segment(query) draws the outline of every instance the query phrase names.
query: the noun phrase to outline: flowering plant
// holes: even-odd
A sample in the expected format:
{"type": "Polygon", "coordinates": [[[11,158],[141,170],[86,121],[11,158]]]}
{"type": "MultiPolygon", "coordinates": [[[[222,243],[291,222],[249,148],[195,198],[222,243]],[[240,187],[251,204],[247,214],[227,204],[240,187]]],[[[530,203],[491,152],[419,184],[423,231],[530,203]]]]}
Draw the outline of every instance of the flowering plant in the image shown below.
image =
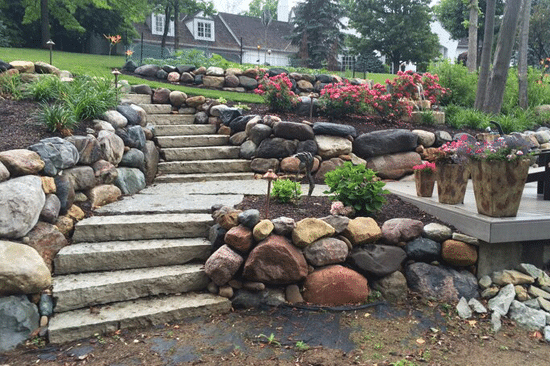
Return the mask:
{"type": "Polygon", "coordinates": [[[427,162],[424,163],[419,165],[413,166],[413,170],[427,173],[435,173],[436,169],[435,163],[427,162]]]}
{"type": "Polygon", "coordinates": [[[293,86],[292,83],[286,74],[280,74],[270,78],[267,73],[260,80],[258,87],[253,91],[257,94],[262,96],[272,111],[278,111],[282,112],[291,111],[296,105],[298,101],[297,95],[291,90],[293,86]]]}
{"type": "Polygon", "coordinates": [[[440,98],[449,93],[450,89],[445,88],[440,85],[438,75],[433,75],[429,73],[424,73],[422,76],[409,70],[405,72],[398,71],[397,76],[392,80],[387,79],[385,83],[391,87],[393,96],[397,99],[404,98],[414,100],[425,98],[435,105],[439,104],[440,98]]]}
{"type": "Polygon", "coordinates": [[[443,145],[435,152],[436,162],[450,163],[455,164],[463,163],[466,159],[467,152],[470,147],[468,141],[468,136],[465,134],[461,136],[460,140],[456,141],[448,142],[443,145]]]}
{"type": "Polygon", "coordinates": [[[111,35],[105,35],[104,33],[104,37],[109,41],[109,56],[111,55],[111,51],[114,46],[119,43],[122,39],[120,35],[115,35],[117,36],[111,35]]]}
{"type": "Polygon", "coordinates": [[[332,116],[342,116],[352,114],[361,114],[366,110],[366,106],[369,91],[366,85],[352,85],[348,82],[342,82],[338,83],[330,84],[321,89],[319,102],[321,110],[326,114],[332,116]]]}
{"type": "Polygon", "coordinates": [[[530,145],[527,141],[520,137],[514,136],[507,136],[505,137],[500,137],[496,140],[490,141],[477,142],[473,145],[469,145],[464,151],[465,154],[471,158],[477,160],[485,160],[489,161],[500,160],[510,161],[529,158],[532,154],[530,145]]]}

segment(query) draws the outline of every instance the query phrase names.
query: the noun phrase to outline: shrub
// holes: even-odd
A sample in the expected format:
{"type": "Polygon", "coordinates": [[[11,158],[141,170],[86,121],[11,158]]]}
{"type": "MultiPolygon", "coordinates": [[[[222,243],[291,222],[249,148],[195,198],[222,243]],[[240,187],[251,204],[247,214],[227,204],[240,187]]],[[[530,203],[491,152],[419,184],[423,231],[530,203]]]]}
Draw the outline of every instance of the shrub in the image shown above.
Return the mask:
{"type": "Polygon", "coordinates": [[[341,82],[327,85],[320,91],[319,106],[323,114],[334,117],[352,114],[362,114],[367,108],[367,103],[369,95],[369,90],[367,85],[352,85],[347,82],[341,82]]]}
{"type": "Polygon", "coordinates": [[[288,179],[278,179],[273,182],[273,187],[271,191],[271,196],[277,200],[282,203],[287,203],[293,201],[297,201],[302,194],[301,186],[299,182],[295,182],[288,179]]]}
{"type": "Polygon", "coordinates": [[[450,89],[452,91],[442,96],[440,101],[442,105],[446,105],[453,104],[464,107],[473,107],[475,100],[477,88],[477,73],[469,73],[467,68],[460,64],[452,64],[447,60],[429,66],[428,71],[432,74],[437,74],[439,78],[439,83],[442,87],[450,89]]]}
{"type": "Polygon", "coordinates": [[[264,73],[264,77],[261,79],[257,89],[255,89],[255,93],[261,95],[272,111],[279,112],[285,112],[293,110],[298,102],[298,98],[295,93],[291,91],[292,87],[292,84],[288,77],[284,74],[277,75],[273,77],[268,77],[268,75],[264,73]]]}
{"type": "Polygon", "coordinates": [[[455,128],[459,128],[463,126],[467,126],[474,129],[482,129],[488,127],[491,119],[491,115],[486,114],[480,111],[470,108],[463,108],[455,106],[450,106],[445,109],[446,115],[446,119],[448,124],[455,128]]]}
{"type": "Polygon", "coordinates": [[[365,165],[354,165],[350,162],[345,162],[343,165],[325,174],[325,183],[331,188],[323,193],[332,194],[329,199],[340,201],[346,206],[351,206],[358,212],[370,214],[380,210],[386,201],[384,194],[391,193],[384,189],[385,183],[379,180],[373,170],[365,167],[365,165]]]}
{"type": "Polygon", "coordinates": [[[44,103],[41,106],[41,111],[39,114],[39,119],[47,126],[50,131],[54,132],[56,131],[71,130],[78,122],[73,112],[69,106],[57,103],[51,105],[44,103]]]}
{"type": "Polygon", "coordinates": [[[0,96],[9,96],[13,99],[18,100],[23,97],[22,89],[22,84],[21,79],[19,74],[13,75],[0,74],[0,96]]]}
{"type": "Polygon", "coordinates": [[[35,101],[41,102],[52,101],[63,99],[67,96],[70,86],[60,80],[58,76],[52,75],[46,75],[35,81],[29,84],[25,91],[25,96],[35,101]]]}
{"type": "Polygon", "coordinates": [[[65,101],[72,109],[77,121],[94,119],[105,112],[109,109],[117,105],[116,96],[116,91],[108,80],[86,76],[82,76],[75,79],[70,85],[70,89],[66,97],[65,101]]]}

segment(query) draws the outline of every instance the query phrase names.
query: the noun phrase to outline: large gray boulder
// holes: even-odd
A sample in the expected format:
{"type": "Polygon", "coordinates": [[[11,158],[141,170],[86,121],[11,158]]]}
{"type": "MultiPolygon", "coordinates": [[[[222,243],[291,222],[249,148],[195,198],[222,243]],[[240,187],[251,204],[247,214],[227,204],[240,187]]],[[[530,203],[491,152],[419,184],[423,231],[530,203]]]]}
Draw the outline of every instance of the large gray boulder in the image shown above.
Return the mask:
{"type": "Polygon", "coordinates": [[[79,154],[79,158],[78,163],[84,165],[91,165],[100,159],[101,159],[101,148],[98,140],[92,135],[85,136],[70,136],[65,139],[73,144],[76,148],[79,154]]]}
{"type": "Polygon", "coordinates": [[[248,134],[248,138],[257,145],[259,145],[262,141],[270,136],[272,132],[272,128],[262,123],[258,123],[250,129],[248,134]]]}
{"type": "Polygon", "coordinates": [[[142,151],[144,155],[144,172],[145,176],[146,184],[152,184],[155,177],[157,173],[160,156],[158,149],[153,141],[147,141],[142,151]]]}
{"type": "Polygon", "coordinates": [[[143,152],[135,148],[132,148],[124,154],[119,166],[122,167],[136,168],[144,172],[145,168],[145,160],[143,152]]]}
{"type": "Polygon", "coordinates": [[[289,122],[284,121],[274,125],[273,130],[274,137],[278,137],[291,140],[296,139],[302,141],[308,140],[312,140],[316,137],[312,128],[312,127],[305,123],[289,122]]]}
{"type": "Polygon", "coordinates": [[[0,296],[6,296],[16,294],[31,294],[38,293],[47,288],[51,285],[51,274],[46,265],[43,259],[35,249],[27,245],[8,241],[0,240],[0,279],[0,296]]]}
{"type": "Polygon", "coordinates": [[[42,186],[41,180],[38,176],[30,175],[14,178],[0,184],[0,237],[16,239],[24,236],[36,225],[45,202],[45,195],[42,186]]]}
{"type": "Polygon", "coordinates": [[[0,152],[0,161],[8,171],[11,176],[15,176],[36,174],[42,170],[45,165],[39,154],[33,151],[26,149],[15,149],[0,152]]]}
{"type": "Polygon", "coordinates": [[[118,112],[126,118],[129,125],[140,125],[141,119],[141,118],[138,112],[133,108],[129,105],[118,105],[116,109],[118,112]]]}
{"type": "Polygon", "coordinates": [[[262,141],[258,147],[258,149],[256,152],[256,157],[261,158],[283,158],[291,155],[295,153],[297,146],[297,142],[292,140],[283,139],[283,138],[276,137],[274,138],[269,138],[262,141]]]}
{"type": "Polygon", "coordinates": [[[431,265],[426,263],[419,262],[408,265],[405,270],[405,274],[409,288],[425,297],[432,297],[444,301],[457,301],[462,297],[469,299],[478,297],[478,286],[476,277],[471,273],[465,270],[459,271],[448,267],[431,265]]]}
{"type": "Polygon", "coordinates": [[[358,272],[368,276],[382,277],[391,274],[399,269],[406,258],[406,254],[403,249],[396,246],[378,245],[367,245],[353,250],[348,259],[351,264],[358,272]]]}
{"type": "Polygon", "coordinates": [[[51,176],[55,176],[58,172],[60,170],[66,169],[75,166],[79,160],[80,156],[78,151],[75,145],[68,141],[58,137],[50,137],[52,138],[41,139],[38,143],[31,145],[28,149],[39,154],[45,164],[44,169],[44,173],[51,176]]]}
{"type": "Polygon", "coordinates": [[[382,130],[363,134],[356,138],[353,144],[353,152],[360,157],[364,159],[368,159],[373,157],[401,152],[414,151],[417,146],[418,136],[410,131],[403,129],[397,129],[393,130],[382,130]]]}
{"type": "Polygon", "coordinates": [[[62,215],[66,214],[69,209],[72,205],[74,201],[75,197],[75,191],[74,187],[73,182],[68,176],[64,175],[59,175],[54,178],[56,187],[56,194],[60,202],[60,214],[62,215]]]}
{"type": "Polygon", "coordinates": [[[128,124],[128,121],[126,117],[119,112],[115,110],[111,110],[107,111],[103,114],[102,119],[111,124],[114,129],[123,128],[128,124]]]}
{"type": "Polygon", "coordinates": [[[148,64],[149,65],[143,65],[135,69],[134,72],[135,73],[139,75],[150,77],[152,77],[156,76],[157,71],[161,70],[160,66],[148,64]]]}
{"type": "Polygon", "coordinates": [[[94,171],[91,166],[78,166],[70,169],[66,169],[62,174],[66,176],[71,180],[73,187],[75,191],[82,191],[90,189],[96,185],[96,181],[94,171]]]}
{"type": "Polygon", "coordinates": [[[145,178],[144,174],[139,169],[131,168],[117,168],[118,176],[115,181],[115,185],[120,189],[122,193],[127,195],[136,193],[143,189],[146,185],[145,178]]]}
{"type": "Polygon", "coordinates": [[[18,345],[24,342],[38,328],[40,316],[37,307],[29,301],[26,296],[8,296],[10,297],[0,298],[0,352],[5,352],[13,349],[18,345]]]}
{"type": "Polygon", "coordinates": [[[102,157],[106,160],[112,164],[116,166],[121,160],[124,153],[124,143],[122,139],[114,133],[103,130],[98,133],[98,140],[100,144],[102,151],[102,157]]]}
{"type": "Polygon", "coordinates": [[[349,136],[356,138],[357,134],[355,127],[336,123],[322,122],[317,122],[313,124],[313,130],[316,135],[328,135],[344,137],[349,136]]]}

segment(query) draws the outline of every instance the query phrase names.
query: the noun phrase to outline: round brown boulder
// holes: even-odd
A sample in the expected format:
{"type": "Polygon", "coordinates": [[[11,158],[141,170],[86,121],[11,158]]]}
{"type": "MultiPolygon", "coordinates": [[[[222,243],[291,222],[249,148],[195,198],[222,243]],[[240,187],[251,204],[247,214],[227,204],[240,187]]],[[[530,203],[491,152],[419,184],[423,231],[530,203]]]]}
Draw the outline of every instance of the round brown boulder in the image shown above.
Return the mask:
{"type": "Polygon", "coordinates": [[[362,303],[365,302],[369,294],[368,280],[360,274],[348,268],[338,265],[334,265],[317,270],[307,276],[304,285],[305,290],[303,295],[306,302],[324,305],[338,305],[362,303]]]}

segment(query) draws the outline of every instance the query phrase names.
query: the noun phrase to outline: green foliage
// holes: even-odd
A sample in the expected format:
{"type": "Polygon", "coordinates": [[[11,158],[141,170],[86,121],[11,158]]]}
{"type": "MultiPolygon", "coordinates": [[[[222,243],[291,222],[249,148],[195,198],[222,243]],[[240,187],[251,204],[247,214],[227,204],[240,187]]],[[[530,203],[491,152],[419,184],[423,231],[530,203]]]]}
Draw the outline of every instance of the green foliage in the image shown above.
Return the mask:
{"type": "Polygon", "coordinates": [[[369,51],[365,51],[358,55],[355,66],[355,70],[363,72],[378,73],[385,73],[386,69],[385,65],[381,62],[379,57],[373,51],[367,52],[369,51]]]}
{"type": "Polygon", "coordinates": [[[277,14],[278,0],[273,1],[261,0],[253,0],[249,5],[249,10],[243,13],[243,15],[260,18],[265,10],[269,10],[273,17],[273,20],[277,20],[277,14]]]}
{"type": "Polygon", "coordinates": [[[39,120],[45,124],[49,130],[53,132],[57,131],[61,131],[65,129],[72,129],[78,122],[74,114],[72,109],[66,104],[57,103],[50,105],[42,102],[41,107],[41,111],[39,114],[39,120]]]}
{"type": "Polygon", "coordinates": [[[273,182],[273,186],[271,192],[271,196],[280,202],[283,203],[293,202],[298,200],[302,194],[301,186],[299,182],[295,182],[288,179],[278,179],[273,182]]]}
{"type": "Polygon", "coordinates": [[[99,116],[111,108],[115,107],[117,103],[115,90],[110,81],[100,78],[96,78],[88,76],[82,76],[75,79],[70,85],[70,89],[67,95],[66,102],[72,109],[77,120],[90,120],[99,116]]]}
{"type": "Polygon", "coordinates": [[[429,72],[439,76],[439,82],[442,87],[449,88],[451,92],[441,97],[441,104],[444,105],[454,104],[459,106],[468,107],[473,107],[477,89],[477,75],[474,73],[469,73],[466,67],[460,64],[452,64],[447,60],[429,65],[429,72]]]}
{"type": "Polygon", "coordinates": [[[272,332],[269,337],[263,334],[259,334],[258,337],[259,338],[263,338],[266,340],[268,345],[272,345],[280,347],[281,346],[280,342],[278,342],[275,338],[275,336],[272,332]]]}
{"type": "Polygon", "coordinates": [[[218,54],[214,54],[210,57],[206,56],[204,51],[197,49],[183,49],[175,52],[172,57],[162,59],[150,58],[143,58],[143,64],[152,64],[160,66],[165,65],[170,65],[174,66],[179,65],[193,65],[196,67],[204,66],[205,67],[212,67],[210,66],[220,67],[225,69],[230,68],[236,68],[241,69],[242,65],[227,60],[218,54]]]}
{"type": "Polygon", "coordinates": [[[57,76],[53,75],[44,75],[44,76],[28,85],[25,90],[25,96],[35,101],[42,102],[52,101],[57,100],[64,99],[67,95],[69,88],[69,84],[62,82],[57,76]]]}
{"type": "Polygon", "coordinates": [[[297,341],[296,344],[295,348],[299,351],[306,351],[310,349],[310,346],[306,343],[302,341],[297,341]]]}
{"type": "Polygon", "coordinates": [[[331,194],[330,199],[342,202],[346,206],[352,206],[356,211],[368,214],[372,214],[381,209],[386,200],[383,195],[391,192],[384,189],[385,183],[377,179],[375,172],[371,169],[366,168],[365,165],[354,165],[350,162],[345,162],[343,165],[330,172],[325,174],[325,184],[331,188],[323,193],[331,194]]]}
{"type": "Polygon", "coordinates": [[[435,118],[433,112],[430,110],[424,110],[426,111],[421,111],[421,124],[430,125],[434,125],[435,123],[435,118]]]}
{"type": "Polygon", "coordinates": [[[445,110],[447,123],[453,127],[458,128],[463,126],[467,126],[474,129],[483,129],[489,126],[489,122],[492,118],[491,115],[486,114],[480,111],[478,111],[472,108],[463,108],[454,105],[448,106],[445,110]]]}
{"type": "Polygon", "coordinates": [[[352,37],[352,48],[358,53],[368,50],[377,50],[388,57],[389,61],[394,65],[394,73],[398,70],[399,64],[404,61],[409,61],[417,63],[433,59],[439,55],[439,44],[438,37],[430,29],[431,16],[429,6],[430,0],[358,0],[351,3],[349,10],[350,26],[360,32],[360,37],[352,37]]]}
{"type": "Polygon", "coordinates": [[[19,74],[13,75],[4,75],[0,74],[0,96],[10,96],[12,99],[17,100],[21,99],[23,95],[21,88],[22,88],[22,82],[19,74]]]}
{"type": "Polygon", "coordinates": [[[245,111],[249,111],[251,109],[250,106],[249,106],[245,104],[235,104],[233,107],[241,109],[245,111]]]}
{"type": "Polygon", "coordinates": [[[7,27],[6,26],[0,18],[0,47],[9,47],[10,45],[10,40],[8,37],[7,27]]]}

